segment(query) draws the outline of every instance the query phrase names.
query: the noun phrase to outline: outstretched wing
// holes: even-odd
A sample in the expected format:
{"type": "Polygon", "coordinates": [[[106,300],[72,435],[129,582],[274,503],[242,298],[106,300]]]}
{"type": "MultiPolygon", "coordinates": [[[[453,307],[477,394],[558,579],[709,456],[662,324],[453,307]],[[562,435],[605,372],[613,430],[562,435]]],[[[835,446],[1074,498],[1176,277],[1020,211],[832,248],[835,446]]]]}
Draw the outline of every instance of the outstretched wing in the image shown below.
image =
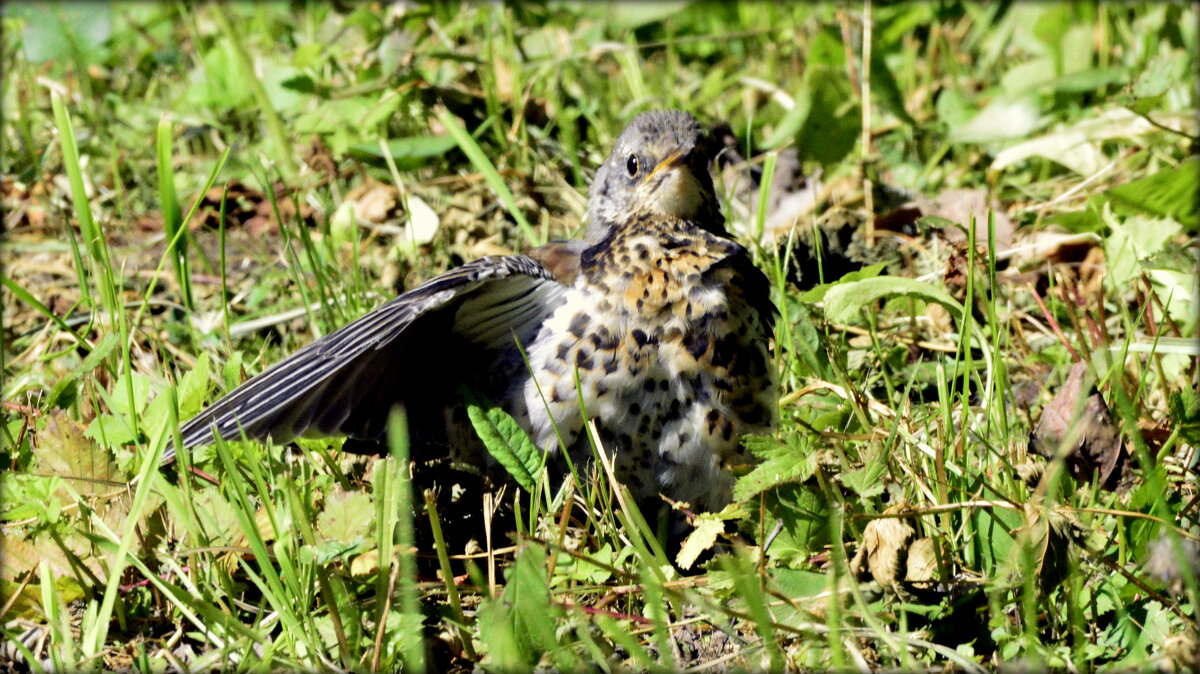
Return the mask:
{"type": "MultiPolygon", "coordinates": [[[[379,437],[391,406],[407,397],[418,397],[426,390],[455,390],[458,383],[450,381],[458,364],[470,361],[472,353],[456,353],[455,349],[468,349],[475,354],[511,345],[514,338],[528,342],[549,313],[564,302],[567,289],[544,267],[527,256],[485,257],[452,270],[392,300],[338,330],[315,341],[251,379],[183,425],[181,432],[185,449],[212,441],[214,433],[224,439],[269,436],[281,443],[302,434],[342,434],[361,437],[379,437]]],[[[168,449],[163,462],[174,460],[174,450],[168,449]]]]}

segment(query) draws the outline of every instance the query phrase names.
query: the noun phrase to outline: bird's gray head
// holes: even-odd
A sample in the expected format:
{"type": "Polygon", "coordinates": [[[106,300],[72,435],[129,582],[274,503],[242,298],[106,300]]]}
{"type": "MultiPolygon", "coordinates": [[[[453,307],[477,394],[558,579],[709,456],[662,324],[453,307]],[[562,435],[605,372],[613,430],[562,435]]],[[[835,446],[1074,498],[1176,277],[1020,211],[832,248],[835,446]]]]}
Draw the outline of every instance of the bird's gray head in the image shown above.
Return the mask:
{"type": "Polygon", "coordinates": [[[646,211],[669,217],[683,219],[716,233],[724,233],[724,225],[709,169],[714,150],[709,132],[691,114],[676,110],[663,110],[643,113],[634,118],[619,136],[609,157],[597,171],[589,195],[587,240],[594,242],[603,239],[614,226],[619,226],[632,213],[646,211]]]}

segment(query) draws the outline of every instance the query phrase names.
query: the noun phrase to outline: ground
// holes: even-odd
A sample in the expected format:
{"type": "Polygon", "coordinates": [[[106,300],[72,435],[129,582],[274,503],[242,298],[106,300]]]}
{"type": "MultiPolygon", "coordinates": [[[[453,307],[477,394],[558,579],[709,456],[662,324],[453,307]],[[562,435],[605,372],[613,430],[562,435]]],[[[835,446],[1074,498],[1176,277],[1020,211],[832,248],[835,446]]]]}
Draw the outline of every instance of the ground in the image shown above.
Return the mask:
{"type": "Polygon", "coordinates": [[[633,3],[458,4],[7,4],[3,11],[3,400],[0,603],[5,668],[242,669],[626,669],[1033,668],[1194,670],[1200,529],[1197,274],[1196,6],[1179,4],[633,3]],[[771,346],[781,394],[779,429],[742,442],[754,461],[740,466],[731,507],[709,514],[680,503],[692,531],[679,547],[659,536],[596,463],[555,491],[508,418],[476,410],[488,448],[531,486],[485,493],[465,475],[454,506],[487,523],[482,535],[424,511],[426,481],[409,482],[399,437],[391,459],[349,453],[340,439],[303,440],[289,448],[241,442],[195,452],[187,464],[159,471],[156,459],[183,419],[292,351],[436,273],[484,255],[509,253],[582,232],[588,182],[622,127],[638,111],[682,107],[710,124],[726,149],[713,166],[729,227],[768,275],[779,316],[771,346]]]}

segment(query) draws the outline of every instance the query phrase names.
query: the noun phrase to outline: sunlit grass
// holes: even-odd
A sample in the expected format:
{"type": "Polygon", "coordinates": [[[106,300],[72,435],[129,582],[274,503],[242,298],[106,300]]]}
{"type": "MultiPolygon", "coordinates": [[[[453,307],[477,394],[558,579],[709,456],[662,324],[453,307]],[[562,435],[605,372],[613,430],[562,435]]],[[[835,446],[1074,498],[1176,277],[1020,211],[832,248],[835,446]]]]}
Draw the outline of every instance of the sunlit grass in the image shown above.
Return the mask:
{"type": "Polygon", "coordinates": [[[33,669],[212,667],[334,670],[592,668],[668,671],[703,666],[749,668],[1188,668],[1196,640],[1197,316],[1178,304],[1195,295],[1197,212],[1182,187],[1194,173],[1196,10],[1178,5],[749,5],[567,4],[333,8],[274,3],[195,7],[136,3],[6,7],[3,286],[5,322],[1,599],[7,658],[33,669]],[[237,441],[197,450],[164,472],[153,467],[186,418],[286,354],[449,266],[579,232],[587,182],[632,114],[669,105],[730,126],[745,164],[718,171],[729,227],[768,275],[779,315],[774,351],[781,384],[781,428],[747,443],[760,463],[738,468],[737,502],[723,513],[696,516],[693,552],[716,545],[688,572],[603,466],[604,447],[565,484],[464,495],[465,502],[515,511],[515,532],[496,528],[474,545],[423,507],[446,494],[414,493],[404,458],[353,458],[336,439],[302,440],[292,447],[237,441]],[[1049,461],[1028,451],[1029,437],[1076,362],[1087,363],[1121,448],[1117,491],[1098,472],[1078,479],[1070,444],[1091,428],[1077,422],[1049,461]],[[982,211],[890,225],[888,196],[871,185],[939,197],[965,187],[988,191],[982,211]],[[418,195],[438,216],[432,242],[412,248],[407,195],[418,195]],[[807,188],[814,198],[782,229],[767,223],[807,188]],[[1055,228],[1086,237],[1021,258],[1055,228]],[[349,233],[330,221],[341,204],[352,203],[349,233]],[[871,12],[870,67],[863,64],[864,15],[871,12]],[[1028,149],[1026,159],[998,166],[998,154],[1028,149]],[[755,179],[784,181],[779,193],[756,189],[755,179]],[[866,270],[843,278],[844,257],[866,270]],[[1096,134],[1066,149],[1071,132],[1096,134]]]}

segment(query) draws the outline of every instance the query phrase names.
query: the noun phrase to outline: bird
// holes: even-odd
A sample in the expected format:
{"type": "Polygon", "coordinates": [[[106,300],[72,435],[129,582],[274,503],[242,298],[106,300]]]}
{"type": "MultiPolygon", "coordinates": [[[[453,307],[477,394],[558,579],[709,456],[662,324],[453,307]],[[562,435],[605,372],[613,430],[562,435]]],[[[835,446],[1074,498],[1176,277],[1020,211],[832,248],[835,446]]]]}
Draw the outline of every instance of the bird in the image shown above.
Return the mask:
{"type": "MultiPolygon", "coordinates": [[[[583,238],[550,242],[523,254],[482,257],[437,276],[304,347],[230,392],[180,427],[184,450],[221,439],[268,438],[279,444],[300,436],[342,435],[370,441],[385,441],[388,413],[399,404],[406,410],[413,456],[435,453],[484,471],[498,470],[467,419],[464,392],[508,412],[539,449],[557,458],[564,450],[577,466],[593,457],[586,426],[594,421],[598,441],[612,459],[615,475],[641,504],[664,504],[662,496],[700,511],[717,511],[730,501],[734,478],[729,468],[749,460],[740,438],[773,430],[778,418],[778,389],[771,345],[776,314],[768,279],[727,230],[709,169],[717,147],[706,128],[691,113],[655,109],[632,118],[590,184],[586,226],[583,238]]],[[[173,447],[163,461],[175,460],[173,447]]]]}

